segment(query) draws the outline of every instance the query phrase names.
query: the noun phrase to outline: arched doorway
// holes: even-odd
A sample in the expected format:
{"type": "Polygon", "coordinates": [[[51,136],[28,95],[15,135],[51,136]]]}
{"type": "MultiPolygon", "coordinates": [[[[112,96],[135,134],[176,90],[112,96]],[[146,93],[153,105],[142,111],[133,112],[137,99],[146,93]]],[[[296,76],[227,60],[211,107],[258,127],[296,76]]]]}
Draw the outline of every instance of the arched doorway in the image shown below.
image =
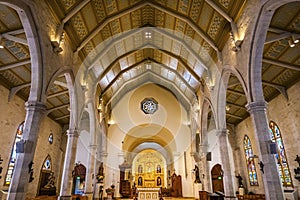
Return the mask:
{"type": "Polygon", "coordinates": [[[79,163],[76,163],[76,167],[75,165],[74,170],[72,173],[73,177],[73,184],[72,193],[75,194],[82,194],[84,193],[85,181],[86,172],[86,168],[83,164],[79,163]]]}
{"type": "Polygon", "coordinates": [[[212,184],[213,188],[213,192],[220,192],[224,193],[223,176],[223,172],[222,168],[220,164],[216,164],[212,169],[211,172],[212,184]]]}

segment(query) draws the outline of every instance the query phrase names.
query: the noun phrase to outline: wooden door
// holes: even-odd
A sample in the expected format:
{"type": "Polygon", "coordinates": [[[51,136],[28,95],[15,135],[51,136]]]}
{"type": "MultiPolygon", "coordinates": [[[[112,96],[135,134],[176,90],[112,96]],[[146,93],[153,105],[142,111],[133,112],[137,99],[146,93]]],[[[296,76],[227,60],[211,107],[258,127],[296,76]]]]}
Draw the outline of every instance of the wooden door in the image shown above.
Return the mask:
{"type": "Polygon", "coordinates": [[[217,164],[212,168],[211,173],[212,180],[213,192],[215,192],[220,191],[220,192],[224,193],[223,178],[223,172],[222,168],[220,164],[217,164]]]}

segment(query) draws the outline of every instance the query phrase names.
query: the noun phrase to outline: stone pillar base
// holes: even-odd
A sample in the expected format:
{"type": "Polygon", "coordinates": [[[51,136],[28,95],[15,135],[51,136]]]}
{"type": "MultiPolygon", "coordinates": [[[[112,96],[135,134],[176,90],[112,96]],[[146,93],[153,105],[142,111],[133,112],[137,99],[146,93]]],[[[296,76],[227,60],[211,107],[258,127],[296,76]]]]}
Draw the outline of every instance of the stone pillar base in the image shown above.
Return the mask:
{"type": "Polygon", "coordinates": [[[72,200],[72,197],[70,196],[60,196],[59,195],[58,200],[72,200]]]}

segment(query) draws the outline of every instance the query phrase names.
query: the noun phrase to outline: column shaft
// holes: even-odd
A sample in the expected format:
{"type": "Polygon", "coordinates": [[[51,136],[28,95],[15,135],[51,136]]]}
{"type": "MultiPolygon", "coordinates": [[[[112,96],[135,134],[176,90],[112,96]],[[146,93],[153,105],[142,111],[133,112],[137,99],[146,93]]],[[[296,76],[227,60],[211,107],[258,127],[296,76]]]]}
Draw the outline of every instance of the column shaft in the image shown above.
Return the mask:
{"type": "MultiPolygon", "coordinates": [[[[31,171],[30,168],[34,168],[32,164],[34,156],[39,130],[40,124],[44,115],[45,115],[46,107],[43,103],[39,102],[26,102],[26,115],[24,128],[22,137],[25,142],[24,147],[24,153],[18,153],[13,175],[12,181],[9,189],[8,200],[12,200],[16,199],[21,200],[25,199],[27,188],[29,181],[31,171]]],[[[35,172],[37,175],[40,171],[36,168],[35,172]]]]}
{"type": "Polygon", "coordinates": [[[277,167],[274,155],[270,154],[269,149],[269,145],[271,141],[269,133],[269,129],[266,114],[266,102],[252,102],[247,105],[247,108],[250,113],[252,121],[254,126],[256,141],[258,144],[259,157],[260,161],[264,164],[264,173],[262,174],[265,191],[266,199],[271,200],[275,199],[278,200],[283,200],[284,198],[280,180],[277,170],[277,167]]]}
{"type": "Polygon", "coordinates": [[[77,147],[78,137],[79,135],[77,130],[75,129],[69,129],[67,132],[68,139],[67,144],[65,156],[64,166],[63,171],[61,187],[59,199],[62,200],[71,200],[72,179],[72,172],[74,168],[77,147]]]}
{"type": "Polygon", "coordinates": [[[223,177],[223,181],[225,188],[224,188],[226,196],[234,196],[234,191],[232,179],[232,174],[231,170],[229,152],[228,143],[228,139],[227,130],[225,129],[226,130],[221,130],[219,134],[219,145],[221,158],[223,171],[224,171],[223,177]]]}
{"type": "Polygon", "coordinates": [[[90,144],[89,149],[88,165],[87,169],[85,183],[85,190],[84,192],[86,196],[88,196],[89,199],[92,199],[93,193],[93,186],[95,182],[95,180],[94,182],[96,176],[95,171],[95,163],[96,149],[96,145],[91,145],[90,144]]]}

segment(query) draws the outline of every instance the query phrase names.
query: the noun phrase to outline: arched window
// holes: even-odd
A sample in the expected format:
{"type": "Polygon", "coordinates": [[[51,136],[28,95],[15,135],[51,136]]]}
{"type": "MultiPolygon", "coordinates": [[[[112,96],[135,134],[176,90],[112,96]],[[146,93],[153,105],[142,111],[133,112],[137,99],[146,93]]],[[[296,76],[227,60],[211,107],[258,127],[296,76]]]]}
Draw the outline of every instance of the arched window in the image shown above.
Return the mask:
{"type": "Polygon", "coordinates": [[[254,161],[254,156],[250,139],[249,138],[247,135],[245,135],[244,140],[244,147],[246,162],[248,173],[249,181],[251,186],[258,186],[257,174],[254,161]]]}
{"type": "Polygon", "coordinates": [[[272,142],[276,143],[277,147],[277,152],[276,157],[277,161],[277,165],[280,178],[283,185],[284,186],[293,186],[292,183],[290,172],[287,160],[283,142],[282,139],[280,130],[278,126],[275,122],[271,121],[269,124],[270,135],[271,137],[272,142]]]}
{"type": "Polygon", "coordinates": [[[24,122],[22,122],[18,127],[17,131],[16,132],[15,141],[12,150],[10,158],[10,160],[7,171],[5,178],[5,182],[4,184],[5,186],[9,186],[11,182],[12,177],[14,169],[17,156],[16,153],[16,143],[20,141],[22,138],[23,130],[24,126],[24,122]]]}

